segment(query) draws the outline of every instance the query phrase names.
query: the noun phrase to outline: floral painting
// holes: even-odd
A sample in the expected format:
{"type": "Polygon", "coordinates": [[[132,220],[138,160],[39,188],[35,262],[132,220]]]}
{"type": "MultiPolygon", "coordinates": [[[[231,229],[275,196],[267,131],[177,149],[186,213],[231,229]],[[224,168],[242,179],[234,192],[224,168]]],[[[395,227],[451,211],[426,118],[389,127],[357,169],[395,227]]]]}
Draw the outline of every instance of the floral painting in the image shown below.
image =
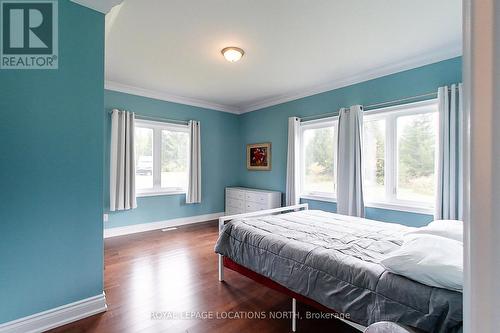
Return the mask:
{"type": "Polygon", "coordinates": [[[248,170],[259,170],[266,171],[271,170],[271,143],[262,143],[258,144],[247,144],[247,166],[248,170]]]}

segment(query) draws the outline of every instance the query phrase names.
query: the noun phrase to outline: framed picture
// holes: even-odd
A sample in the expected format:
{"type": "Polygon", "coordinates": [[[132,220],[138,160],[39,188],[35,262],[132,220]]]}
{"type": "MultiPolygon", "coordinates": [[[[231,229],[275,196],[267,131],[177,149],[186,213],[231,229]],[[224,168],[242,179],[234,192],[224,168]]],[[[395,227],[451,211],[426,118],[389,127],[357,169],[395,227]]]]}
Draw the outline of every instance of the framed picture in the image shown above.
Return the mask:
{"type": "Polygon", "coordinates": [[[271,170],[271,143],[261,143],[257,144],[247,144],[247,169],[250,170],[263,171],[267,171],[271,170]]]}

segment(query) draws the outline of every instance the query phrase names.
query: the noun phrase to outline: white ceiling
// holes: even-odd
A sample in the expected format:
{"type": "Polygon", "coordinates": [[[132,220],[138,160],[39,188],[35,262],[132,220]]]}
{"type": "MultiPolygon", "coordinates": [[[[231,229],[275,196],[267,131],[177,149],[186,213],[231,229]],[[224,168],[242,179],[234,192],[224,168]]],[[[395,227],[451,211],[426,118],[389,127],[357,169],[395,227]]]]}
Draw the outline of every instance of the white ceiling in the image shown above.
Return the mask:
{"type": "Polygon", "coordinates": [[[456,0],[245,0],[126,0],[106,16],[106,79],[108,88],[239,113],[328,90],[344,85],[453,57],[461,54],[461,1],[456,0]],[[239,46],[247,52],[239,63],[228,63],[219,52],[226,46],[239,46]]]}

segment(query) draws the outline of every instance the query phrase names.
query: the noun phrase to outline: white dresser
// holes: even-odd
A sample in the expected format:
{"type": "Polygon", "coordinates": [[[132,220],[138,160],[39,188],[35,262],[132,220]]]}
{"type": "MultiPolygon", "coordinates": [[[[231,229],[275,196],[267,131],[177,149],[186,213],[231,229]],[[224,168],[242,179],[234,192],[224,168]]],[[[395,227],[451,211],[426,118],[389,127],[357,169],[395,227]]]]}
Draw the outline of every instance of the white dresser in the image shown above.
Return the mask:
{"type": "Polygon", "coordinates": [[[225,190],[225,215],[232,215],[256,211],[281,207],[281,192],[238,187],[227,187],[225,190]]]}

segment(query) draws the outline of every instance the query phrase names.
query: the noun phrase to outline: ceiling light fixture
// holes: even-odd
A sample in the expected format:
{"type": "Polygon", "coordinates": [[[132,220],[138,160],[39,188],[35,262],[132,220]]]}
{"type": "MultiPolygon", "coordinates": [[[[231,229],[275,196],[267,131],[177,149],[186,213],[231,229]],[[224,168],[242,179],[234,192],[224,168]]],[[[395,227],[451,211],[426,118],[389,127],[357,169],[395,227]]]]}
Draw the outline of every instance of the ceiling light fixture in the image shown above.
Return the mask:
{"type": "Polygon", "coordinates": [[[245,52],[244,51],[243,49],[236,47],[227,47],[221,50],[221,52],[227,61],[232,62],[236,62],[240,60],[243,56],[245,52]]]}

